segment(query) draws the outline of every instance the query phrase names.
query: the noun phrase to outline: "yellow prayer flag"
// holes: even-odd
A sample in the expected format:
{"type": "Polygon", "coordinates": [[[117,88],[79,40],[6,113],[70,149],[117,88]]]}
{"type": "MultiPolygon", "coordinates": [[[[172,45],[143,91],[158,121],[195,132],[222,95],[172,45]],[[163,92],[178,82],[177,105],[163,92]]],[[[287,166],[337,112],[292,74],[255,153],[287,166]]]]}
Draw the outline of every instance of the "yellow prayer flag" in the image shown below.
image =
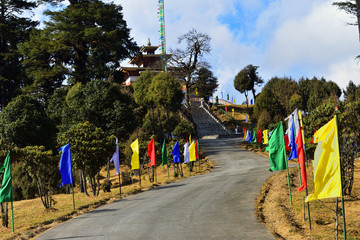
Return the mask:
{"type": "Polygon", "coordinates": [[[232,116],[234,119],[234,107],[232,110],[232,116]]]}
{"type": "Polygon", "coordinates": [[[338,137],[338,132],[336,120],[336,115],[334,118],[316,132],[314,136],[314,143],[318,143],[318,144],[315,150],[314,159],[314,193],[308,196],[305,201],[307,202],[318,199],[329,198],[342,197],[341,173],[340,160],[339,146],[338,137]]]}
{"type": "Polygon", "coordinates": [[[263,131],[263,143],[264,145],[268,144],[268,130],[267,129],[263,131]]]}
{"type": "Polygon", "coordinates": [[[190,161],[193,162],[191,161],[196,161],[196,155],[195,142],[192,142],[189,148],[189,153],[190,161]]]}
{"type": "Polygon", "coordinates": [[[192,141],[191,140],[191,134],[189,134],[189,145],[192,141]]]}
{"type": "Polygon", "coordinates": [[[133,152],[133,153],[131,161],[131,170],[133,170],[140,169],[139,152],[139,146],[138,139],[137,139],[131,144],[131,148],[133,152]]]}

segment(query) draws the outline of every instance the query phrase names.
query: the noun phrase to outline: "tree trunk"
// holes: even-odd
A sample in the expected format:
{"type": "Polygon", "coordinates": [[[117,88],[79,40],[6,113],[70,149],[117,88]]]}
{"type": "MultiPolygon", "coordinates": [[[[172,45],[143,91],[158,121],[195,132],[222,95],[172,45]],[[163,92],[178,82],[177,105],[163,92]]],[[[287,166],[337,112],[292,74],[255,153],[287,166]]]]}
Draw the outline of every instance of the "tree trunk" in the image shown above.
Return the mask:
{"type": "Polygon", "coordinates": [[[357,17],[357,21],[359,36],[359,42],[360,40],[360,0],[356,0],[356,7],[357,17]]]}
{"type": "Polygon", "coordinates": [[[162,127],[160,115],[160,111],[159,107],[157,113],[158,111],[158,117],[159,131],[159,136],[158,134],[160,143],[162,142],[163,138],[162,127]]]}
{"type": "Polygon", "coordinates": [[[107,175],[106,179],[109,180],[110,178],[110,158],[107,162],[107,175]]]}
{"type": "Polygon", "coordinates": [[[82,180],[83,178],[82,182],[83,180],[83,188],[86,195],[89,196],[89,193],[87,191],[87,184],[85,175],[83,171],[84,170],[81,170],[82,180]]]}
{"type": "MultiPolygon", "coordinates": [[[[97,189],[96,196],[98,196],[100,191],[100,187],[99,174],[97,176],[97,189]]],[[[110,178],[106,179],[109,180],[109,179],[110,178]]]]}
{"type": "Polygon", "coordinates": [[[172,140],[171,131],[170,132],[169,117],[169,112],[167,108],[166,109],[166,115],[167,127],[168,139],[172,140]]]}
{"type": "Polygon", "coordinates": [[[189,109],[190,109],[190,92],[189,85],[190,87],[189,76],[187,81],[186,79],[186,90],[185,94],[186,104],[189,109]]]}
{"type": "Polygon", "coordinates": [[[255,89],[253,87],[252,91],[253,95],[253,101],[254,99],[253,104],[255,104],[255,96],[256,98],[255,93],[255,89]]]}
{"type": "Polygon", "coordinates": [[[248,96],[247,91],[244,92],[246,99],[247,113],[249,113],[248,99],[248,96]]]}
{"type": "Polygon", "coordinates": [[[79,170],[79,188],[81,193],[84,193],[84,185],[83,187],[84,183],[82,175],[82,170],[79,170]]]}
{"type": "Polygon", "coordinates": [[[1,210],[2,222],[2,226],[7,227],[8,227],[9,223],[8,212],[8,203],[6,202],[2,202],[4,203],[0,203],[1,205],[1,210]]]}
{"type": "Polygon", "coordinates": [[[152,105],[151,108],[151,112],[152,124],[153,130],[153,134],[154,136],[156,131],[155,127],[154,114],[154,110],[152,105]]]}

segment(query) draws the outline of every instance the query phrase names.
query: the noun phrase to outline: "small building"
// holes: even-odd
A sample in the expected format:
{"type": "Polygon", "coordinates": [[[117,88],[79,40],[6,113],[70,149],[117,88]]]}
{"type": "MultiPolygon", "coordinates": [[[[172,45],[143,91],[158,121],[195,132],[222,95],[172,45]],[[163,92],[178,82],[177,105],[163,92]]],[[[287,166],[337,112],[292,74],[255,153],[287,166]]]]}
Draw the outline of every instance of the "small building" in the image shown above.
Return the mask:
{"type": "MultiPolygon", "coordinates": [[[[135,66],[131,67],[122,67],[121,70],[123,72],[124,76],[124,81],[127,86],[132,84],[140,75],[143,72],[147,70],[155,72],[159,72],[163,71],[162,67],[162,63],[161,61],[162,55],[160,54],[156,54],[155,51],[160,47],[158,46],[151,46],[151,43],[149,39],[148,42],[147,46],[142,46],[141,50],[141,54],[136,56],[132,59],[131,59],[129,63],[135,66]]],[[[171,56],[171,54],[166,54],[165,62],[166,61],[167,62],[171,56]]]]}

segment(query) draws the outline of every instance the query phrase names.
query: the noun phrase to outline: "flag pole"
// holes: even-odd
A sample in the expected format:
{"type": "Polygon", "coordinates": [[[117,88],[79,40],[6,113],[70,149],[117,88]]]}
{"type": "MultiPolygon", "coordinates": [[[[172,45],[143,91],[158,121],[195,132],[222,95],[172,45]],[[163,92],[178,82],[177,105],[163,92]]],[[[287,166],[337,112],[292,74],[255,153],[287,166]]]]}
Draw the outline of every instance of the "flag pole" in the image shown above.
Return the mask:
{"type": "Polygon", "coordinates": [[[288,186],[289,190],[290,204],[292,207],[292,198],[290,185],[289,172],[288,167],[288,163],[286,160],[286,168],[287,174],[288,186]]]}
{"type": "MultiPolygon", "coordinates": [[[[299,118],[298,118],[300,122],[301,132],[303,141],[304,157],[305,157],[306,169],[308,166],[308,162],[307,157],[306,146],[304,142],[305,140],[304,135],[304,131],[301,112],[300,109],[298,113],[299,118]]],[[[309,202],[307,202],[307,210],[308,214],[309,228],[311,231],[311,220],[310,209],[309,202]]],[[[308,188],[306,185],[305,192],[307,198],[308,195],[308,188]]]]}
{"type": "Polygon", "coordinates": [[[14,221],[13,206],[13,201],[11,201],[11,213],[12,227],[12,231],[14,234],[14,221]]]}
{"type": "MultiPolygon", "coordinates": [[[[73,210],[75,210],[75,206],[74,193],[73,183],[71,183],[72,191],[73,205],[73,210]]],[[[86,183],[85,182],[85,184],[86,184],[86,183]]]]}
{"type": "MultiPolygon", "coordinates": [[[[346,229],[345,206],[344,201],[343,181],[342,174],[342,161],[340,160],[340,168],[341,181],[342,195],[341,200],[342,208],[343,226],[343,228],[344,240],[348,239],[346,237],[347,234],[346,229]]],[[[335,113],[336,123],[338,139],[338,147],[340,151],[339,136],[338,119],[338,115],[337,100],[335,103],[335,113]]]]}

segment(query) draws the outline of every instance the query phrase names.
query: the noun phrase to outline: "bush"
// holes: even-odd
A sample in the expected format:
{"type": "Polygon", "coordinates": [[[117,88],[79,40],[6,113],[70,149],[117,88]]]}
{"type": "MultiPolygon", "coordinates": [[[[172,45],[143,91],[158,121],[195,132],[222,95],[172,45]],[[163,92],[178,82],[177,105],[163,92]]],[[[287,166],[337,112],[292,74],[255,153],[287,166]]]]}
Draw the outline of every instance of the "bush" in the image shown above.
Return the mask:
{"type": "Polygon", "coordinates": [[[194,136],[195,136],[195,131],[191,124],[186,120],[181,120],[177,127],[174,129],[173,134],[179,138],[183,138],[183,140],[186,136],[186,134],[190,134],[194,136]]]}

